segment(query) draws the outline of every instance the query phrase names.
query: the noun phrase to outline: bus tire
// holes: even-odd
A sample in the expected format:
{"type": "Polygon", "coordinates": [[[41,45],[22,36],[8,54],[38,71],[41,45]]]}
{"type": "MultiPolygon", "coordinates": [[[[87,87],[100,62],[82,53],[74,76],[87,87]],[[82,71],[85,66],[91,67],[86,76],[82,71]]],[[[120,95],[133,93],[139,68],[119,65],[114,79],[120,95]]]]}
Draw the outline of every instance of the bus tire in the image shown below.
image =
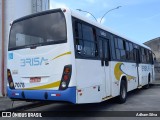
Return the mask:
{"type": "Polygon", "coordinates": [[[148,83],[145,85],[144,86],[145,89],[148,89],[150,86],[150,73],[148,76],[148,83]]]}
{"type": "Polygon", "coordinates": [[[120,103],[121,104],[126,102],[127,94],[127,86],[125,81],[123,80],[121,81],[120,90],[120,95],[118,97],[118,103],[120,103]]]}

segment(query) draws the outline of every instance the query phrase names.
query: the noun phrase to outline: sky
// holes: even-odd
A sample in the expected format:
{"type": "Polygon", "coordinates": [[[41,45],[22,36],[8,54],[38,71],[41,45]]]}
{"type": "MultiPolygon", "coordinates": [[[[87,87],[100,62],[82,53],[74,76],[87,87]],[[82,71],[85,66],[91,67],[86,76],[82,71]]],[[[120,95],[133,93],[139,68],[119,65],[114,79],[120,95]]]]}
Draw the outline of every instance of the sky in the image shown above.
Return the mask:
{"type": "MultiPolygon", "coordinates": [[[[67,7],[73,9],[71,10],[81,9],[89,12],[93,14],[97,19],[99,21],[104,14],[108,11],[119,6],[123,6],[118,9],[112,11],[106,14],[104,18],[101,23],[102,24],[113,31],[134,41],[142,44],[143,43],[150,40],[155,38],[160,37],[160,0],[50,0],[50,8],[52,9],[62,7],[62,8],[67,7]]],[[[90,15],[86,13],[80,12],[80,14],[84,15],[89,19],[95,20],[94,19],[91,15],[90,15]]]]}

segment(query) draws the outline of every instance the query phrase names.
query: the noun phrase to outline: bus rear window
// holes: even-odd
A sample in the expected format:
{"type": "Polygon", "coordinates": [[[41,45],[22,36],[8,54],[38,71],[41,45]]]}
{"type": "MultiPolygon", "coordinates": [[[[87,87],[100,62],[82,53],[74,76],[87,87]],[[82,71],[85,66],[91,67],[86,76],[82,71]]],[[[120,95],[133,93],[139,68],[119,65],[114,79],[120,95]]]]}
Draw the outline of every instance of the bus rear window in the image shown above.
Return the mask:
{"type": "Polygon", "coordinates": [[[30,47],[34,45],[36,46],[40,46],[52,44],[62,43],[66,42],[67,39],[66,24],[65,18],[63,13],[61,12],[52,12],[54,13],[50,13],[33,17],[32,17],[15,22],[11,28],[9,43],[9,50],[20,49],[27,48],[25,47],[30,47]]]}

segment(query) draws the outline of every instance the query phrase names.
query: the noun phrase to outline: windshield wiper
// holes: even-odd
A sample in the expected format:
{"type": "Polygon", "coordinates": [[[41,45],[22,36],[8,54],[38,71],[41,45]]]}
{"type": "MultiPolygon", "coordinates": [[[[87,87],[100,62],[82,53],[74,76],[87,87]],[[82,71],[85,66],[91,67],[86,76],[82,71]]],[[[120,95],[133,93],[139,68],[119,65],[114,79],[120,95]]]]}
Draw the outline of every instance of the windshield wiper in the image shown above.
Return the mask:
{"type": "Polygon", "coordinates": [[[30,46],[30,49],[36,49],[37,47],[37,45],[34,45],[30,46]]]}
{"type": "Polygon", "coordinates": [[[39,45],[27,45],[26,48],[35,49],[39,46],[42,46],[38,44],[39,45]]]}

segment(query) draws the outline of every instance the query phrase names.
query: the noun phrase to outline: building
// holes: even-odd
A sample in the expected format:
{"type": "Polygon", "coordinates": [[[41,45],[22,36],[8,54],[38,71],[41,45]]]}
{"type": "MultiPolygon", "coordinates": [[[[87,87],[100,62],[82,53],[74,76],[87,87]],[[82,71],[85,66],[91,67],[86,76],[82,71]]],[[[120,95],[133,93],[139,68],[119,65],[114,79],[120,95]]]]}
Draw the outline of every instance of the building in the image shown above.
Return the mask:
{"type": "Polygon", "coordinates": [[[9,35],[10,25],[11,21],[12,21],[20,17],[34,13],[42,11],[49,9],[49,0],[0,0],[0,96],[5,96],[6,92],[7,76],[7,56],[8,37],[9,35]]]}
{"type": "Polygon", "coordinates": [[[151,49],[154,53],[156,57],[155,68],[155,79],[160,80],[160,37],[153,39],[144,43],[145,45],[151,48],[151,49]]]}
{"type": "MultiPolygon", "coordinates": [[[[3,19],[2,14],[2,0],[0,0],[0,76],[2,76],[2,38],[3,40],[2,31],[2,20],[3,22],[2,17],[3,19]]],[[[5,89],[1,87],[3,87],[2,84],[4,84],[4,81],[2,81],[2,77],[0,77],[0,89],[1,93],[0,91],[0,96],[2,96],[2,89],[5,89]]]]}

